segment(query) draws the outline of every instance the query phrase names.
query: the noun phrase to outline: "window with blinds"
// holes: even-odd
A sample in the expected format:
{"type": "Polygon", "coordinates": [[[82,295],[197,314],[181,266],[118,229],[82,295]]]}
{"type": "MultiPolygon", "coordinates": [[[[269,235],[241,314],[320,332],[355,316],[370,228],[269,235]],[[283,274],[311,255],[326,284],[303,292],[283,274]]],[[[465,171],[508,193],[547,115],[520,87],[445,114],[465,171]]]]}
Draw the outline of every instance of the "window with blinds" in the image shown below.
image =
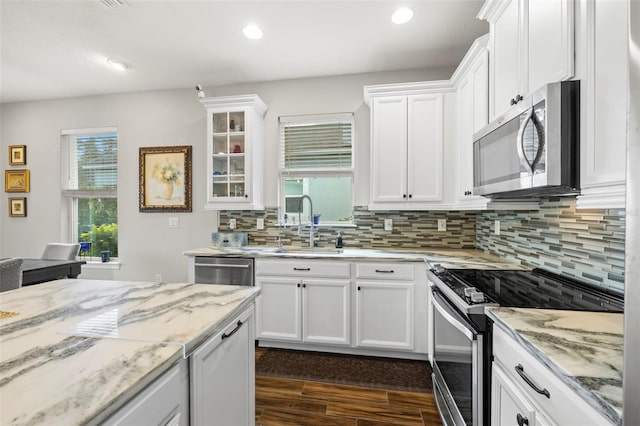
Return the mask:
{"type": "Polygon", "coordinates": [[[61,186],[63,196],[68,200],[67,206],[69,221],[68,227],[70,240],[81,242],[81,256],[92,258],[99,258],[101,252],[108,250],[114,259],[118,254],[117,237],[118,233],[117,216],[117,157],[118,145],[117,128],[110,128],[66,130],[61,133],[61,186]]]}
{"type": "Polygon", "coordinates": [[[352,151],[353,143],[353,114],[333,114],[326,116],[304,116],[280,117],[281,144],[280,155],[281,169],[290,171],[295,170],[339,170],[352,169],[353,165],[352,151]]]}
{"type": "Polygon", "coordinates": [[[351,222],[352,214],[353,158],[354,118],[352,113],[293,116],[280,117],[280,201],[280,219],[283,224],[309,223],[312,219],[309,203],[302,203],[302,195],[308,195],[313,201],[313,214],[320,223],[336,225],[351,222]]]}

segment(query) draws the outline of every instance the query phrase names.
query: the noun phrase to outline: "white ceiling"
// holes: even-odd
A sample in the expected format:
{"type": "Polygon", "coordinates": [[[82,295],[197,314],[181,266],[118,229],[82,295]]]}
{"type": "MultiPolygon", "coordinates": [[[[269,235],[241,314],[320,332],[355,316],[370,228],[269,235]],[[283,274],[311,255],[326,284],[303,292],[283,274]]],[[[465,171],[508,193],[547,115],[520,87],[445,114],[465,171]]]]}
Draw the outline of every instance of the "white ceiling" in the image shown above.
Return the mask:
{"type": "Polygon", "coordinates": [[[372,72],[456,66],[476,37],[488,32],[488,24],[475,18],[482,4],[482,0],[424,0],[404,1],[370,0],[342,1],[316,0],[261,1],[181,0],[126,0],[125,7],[109,8],[100,0],[1,0],[0,19],[0,102],[10,102],[149,90],[192,87],[197,83],[206,86],[372,72]],[[404,25],[393,24],[389,17],[398,6],[410,6],[415,12],[413,20],[404,25]],[[262,28],[264,36],[260,41],[244,38],[242,27],[253,22],[262,28]],[[132,67],[122,74],[105,65],[107,57],[120,57],[132,67]]]}

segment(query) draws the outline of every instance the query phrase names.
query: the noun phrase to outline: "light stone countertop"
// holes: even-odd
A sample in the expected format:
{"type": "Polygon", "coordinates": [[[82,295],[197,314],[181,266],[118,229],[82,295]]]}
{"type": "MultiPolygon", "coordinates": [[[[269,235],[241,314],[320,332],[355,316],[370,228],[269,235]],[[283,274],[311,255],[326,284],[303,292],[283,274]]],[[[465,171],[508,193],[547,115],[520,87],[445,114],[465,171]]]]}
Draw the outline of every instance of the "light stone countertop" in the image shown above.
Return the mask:
{"type": "Polygon", "coordinates": [[[259,288],[197,284],[162,284],[154,283],[72,279],[56,281],[5,292],[0,295],[0,311],[19,313],[13,316],[0,318],[0,425],[72,425],[103,420],[179,360],[188,355],[208,338],[221,330],[231,319],[249,306],[258,294],[259,288]]]}
{"type": "Polygon", "coordinates": [[[623,313],[597,313],[593,312],[491,307],[486,309],[487,315],[554,374],[571,388],[588,403],[616,424],[621,424],[622,420],[623,327],[623,313]]]}
{"type": "Polygon", "coordinates": [[[203,247],[183,252],[184,256],[209,256],[261,258],[281,257],[286,258],[324,258],[359,261],[412,262],[426,262],[430,268],[436,263],[448,268],[503,269],[527,269],[519,265],[496,256],[473,249],[407,249],[395,248],[387,250],[373,249],[347,248],[343,249],[319,248],[314,251],[304,247],[283,247],[284,251],[279,251],[277,247],[250,246],[252,245],[235,248],[203,247]]]}

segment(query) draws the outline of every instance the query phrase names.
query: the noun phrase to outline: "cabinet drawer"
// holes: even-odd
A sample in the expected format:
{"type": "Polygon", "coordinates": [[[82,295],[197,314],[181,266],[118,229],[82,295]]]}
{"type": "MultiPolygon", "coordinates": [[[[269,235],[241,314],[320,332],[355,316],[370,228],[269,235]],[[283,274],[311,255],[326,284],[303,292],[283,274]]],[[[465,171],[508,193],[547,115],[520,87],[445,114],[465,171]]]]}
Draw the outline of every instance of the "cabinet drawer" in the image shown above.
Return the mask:
{"type": "Polygon", "coordinates": [[[393,280],[405,280],[412,281],[414,278],[414,263],[358,263],[356,266],[356,278],[393,280]]]}
{"type": "Polygon", "coordinates": [[[342,278],[350,278],[350,263],[338,261],[296,260],[256,260],[256,276],[289,276],[302,277],[306,276],[313,277],[342,278]]]}
{"type": "Polygon", "coordinates": [[[506,373],[520,388],[526,396],[554,422],[561,425],[577,424],[584,425],[597,425],[612,424],[606,419],[565,383],[564,383],[530,353],[498,326],[494,324],[493,342],[494,360],[499,363],[506,373]],[[521,365],[520,372],[530,380],[539,389],[548,392],[549,397],[535,391],[515,369],[521,365]]]}

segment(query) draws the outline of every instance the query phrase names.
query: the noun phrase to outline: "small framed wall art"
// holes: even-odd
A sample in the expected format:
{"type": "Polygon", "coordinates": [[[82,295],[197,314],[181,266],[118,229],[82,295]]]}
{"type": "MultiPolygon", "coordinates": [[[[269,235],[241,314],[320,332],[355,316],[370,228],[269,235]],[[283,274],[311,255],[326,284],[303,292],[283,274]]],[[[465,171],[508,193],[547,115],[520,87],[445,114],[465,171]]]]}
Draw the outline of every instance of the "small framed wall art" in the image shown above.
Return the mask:
{"type": "Polygon", "coordinates": [[[26,165],[26,145],[10,145],[8,148],[9,152],[8,155],[9,161],[9,165],[26,165]]]}
{"type": "Polygon", "coordinates": [[[139,212],[192,212],[192,193],[191,187],[192,169],[192,161],[191,146],[171,146],[167,147],[139,147],[139,212]]]}
{"type": "Polygon", "coordinates": [[[27,199],[24,197],[11,197],[8,199],[9,203],[9,217],[27,217],[27,199]]]}
{"type": "Polygon", "coordinates": [[[17,169],[15,170],[5,170],[5,192],[14,192],[18,193],[23,192],[30,192],[30,175],[28,169],[17,169]]]}

